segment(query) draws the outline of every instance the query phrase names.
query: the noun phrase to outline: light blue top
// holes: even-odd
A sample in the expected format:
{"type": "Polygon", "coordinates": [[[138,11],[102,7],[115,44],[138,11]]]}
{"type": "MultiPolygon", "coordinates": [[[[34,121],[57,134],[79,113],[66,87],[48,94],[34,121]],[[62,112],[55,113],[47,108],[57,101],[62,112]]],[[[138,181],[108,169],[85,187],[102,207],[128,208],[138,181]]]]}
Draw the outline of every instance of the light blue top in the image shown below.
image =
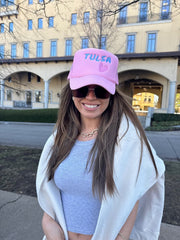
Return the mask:
{"type": "Polygon", "coordinates": [[[94,233],[100,209],[101,203],[99,199],[92,194],[92,172],[88,172],[88,168],[86,171],[86,165],[89,153],[94,143],[94,139],[87,141],[76,141],[70,153],[67,158],[63,161],[55,171],[54,180],[56,185],[60,189],[64,213],[65,218],[68,231],[84,234],[91,235],[94,233]]]}

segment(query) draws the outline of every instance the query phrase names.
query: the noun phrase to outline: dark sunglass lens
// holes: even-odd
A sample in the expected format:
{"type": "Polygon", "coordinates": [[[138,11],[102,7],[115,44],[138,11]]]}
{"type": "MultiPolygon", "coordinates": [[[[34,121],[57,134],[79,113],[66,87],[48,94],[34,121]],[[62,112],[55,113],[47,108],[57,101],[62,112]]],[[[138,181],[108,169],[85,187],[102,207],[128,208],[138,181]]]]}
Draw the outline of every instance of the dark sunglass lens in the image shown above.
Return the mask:
{"type": "Polygon", "coordinates": [[[101,87],[96,87],[95,90],[95,94],[97,98],[105,99],[110,97],[110,93],[108,91],[101,87]]]}
{"type": "Polygon", "coordinates": [[[74,90],[72,90],[72,95],[75,97],[82,98],[86,97],[86,96],[88,92],[88,87],[84,87],[74,90]]]}

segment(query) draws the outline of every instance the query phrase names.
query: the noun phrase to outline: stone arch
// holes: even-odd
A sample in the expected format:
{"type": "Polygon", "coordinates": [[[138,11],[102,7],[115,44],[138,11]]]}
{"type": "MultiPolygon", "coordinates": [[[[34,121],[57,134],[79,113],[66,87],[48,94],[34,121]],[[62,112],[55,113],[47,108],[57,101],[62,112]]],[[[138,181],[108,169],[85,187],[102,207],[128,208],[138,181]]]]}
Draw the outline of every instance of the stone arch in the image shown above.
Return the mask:
{"type": "Polygon", "coordinates": [[[157,95],[159,98],[157,106],[159,108],[165,107],[167,105],[168,85],[169,80],[165,78],[161,75],[154,72],[150,71],[138,69],[133,69],[135,70],[131,70],[120,72],[119,75],[119,85],[121,90],[126,94],[132,98],[132,101],[134,95],[139,93],[148,92],[157,95]]]}

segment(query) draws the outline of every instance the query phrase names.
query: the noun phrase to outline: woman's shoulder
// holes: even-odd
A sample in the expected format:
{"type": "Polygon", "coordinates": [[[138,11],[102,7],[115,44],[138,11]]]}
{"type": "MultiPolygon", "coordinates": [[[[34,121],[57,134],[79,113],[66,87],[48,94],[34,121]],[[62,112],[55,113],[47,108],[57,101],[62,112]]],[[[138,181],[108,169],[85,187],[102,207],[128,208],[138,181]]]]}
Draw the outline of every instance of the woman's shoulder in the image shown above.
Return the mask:
{"type": "Polygon", "coordinates": [[[118,134],[118,138],[121,139],[125,137],[126,139],[129,138],[136,138],[138,137],[139,139],[139,132],[138,130],[129,117],[124,114],[122,117],[120,125],[118,134]]]}

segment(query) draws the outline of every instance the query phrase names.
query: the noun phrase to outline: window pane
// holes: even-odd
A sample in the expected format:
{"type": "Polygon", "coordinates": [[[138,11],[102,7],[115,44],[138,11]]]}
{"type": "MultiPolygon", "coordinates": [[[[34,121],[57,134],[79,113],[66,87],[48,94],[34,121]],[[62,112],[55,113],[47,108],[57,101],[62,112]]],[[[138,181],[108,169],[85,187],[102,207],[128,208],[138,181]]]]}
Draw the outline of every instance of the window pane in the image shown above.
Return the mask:
{"type": "Polygon", "coordinates": [[[35,102],[41,102],[41,91],[35,91],[35,102]]]}
{"type": "Polygon", "coordinates": [[[24,43],[23,46],[23,56],[24,58],[28,58],[29,56],[29,43],[24,43]]]}
{"type": "Polygon", "coordinates": [[[127,52],[130,53],[134,52],[135,40],[135,35],[128,35],[127,38],[127,52]]]}
{"type": "Polygon", "coordinates": [[[11,101],[12,99],[12,91],[11,90],[7,90],[7,101],[11,101]]]}
{"type": "Polygon", "coordinates": [[[16,58],[16,44],[11,44],[11,58],[16,58]]]}
{"type": "Polygon", "coordinates": [[[83,23],[85,24],[89,23],[89,17],[90,13],[89,12],[85,12],[84,15],[83,23]]]}
{"type": "Polygon", "coordinates": [[[75,13],[74,12],[71,16],[71,23],[72,25],[76,25],[77,23],[77,14],[75,13]]]}
{"type": "Polygon", "coordinates": [[[148,41],[147,52],[154,52],[156,49],[156,33],[149,33],[148,36],[148,41]]]}
{"type": "Polygon", "coordinates": [[[33,0],[28,0],[28,2],[29,6],[31,4],[33,4],[33,0]]]}
{"type": "Polygon", "coordinates": [[[142,22],[147,20],[147,13],[148,3],[146,2],[142,2],[144,3],[140,3],[140,10],[139,21],[142,22]]]}
{"type": "Polygon", "coordinates": [[[14,5],[14,0],[8,0],[7,3],[8,1],[8,5],[14,5]]]}
{"type": "Polygon", "coordinates": [[[65,55],[67,56],[71,56],[72,54],[72,40],[66,40],[66,46],[65,55]]]}
{"type": "Polygon", "coordinates": [[[37,42],[37,51],[36,56],[38,57],[42,57],[42,42],[37,42]]]}
{"type": "Polygon", "coordinates": [[[82,49],[87,48],[88,48],[88,38],[83,38],[82,41],[82,49]]]}
{"type": "Polygon", "coordinates": [[[99,22],[99,24],[102,20],[103,11],[102,10],[98,10],[97,13],[97,22],[99,22]]]}
{"type": "Polygon", "coordinates": [[[56,56],[57,54],[57,41],[51,41],[51,49],[50,56],[56,56]]]}
{"type": "Polygon", "coordinates": [[[1,0],[1,5],[0,6],[6,6],[6,2],[7,4],[6,0],[1,0]]]}
{"type": "Polygon", "coordinates": [[[104,49],[105,51],[106,47],[106,37],[101,37],[101,49],[104,49]]]}
{"type": "Polygon", "coordinates": [[[28,20],[28,30],[32,30],[32,20],[30,20],[32,19],[28,20]]]}
{"type": "Polygon", "coordinates": [[[0,33],[4,33],[4,23],[1,23],[0,26],[0,33]]]}
{"type": "Polygon", "coordinates": [[[13,32],[13,22],[10,22],[9,25],[9,32],[13,32]]]}
{"type": "Polygon", "coordinates": [[[38,29],[42,29],[43,27],[43,20],[44,19],[40,18],[38,20],[38,29]]]}
{"type": "Polygon", "coordinates": [[[0,45],[0,59],[4,59],[4,45],[0,45]]]}
{"type": "MultiPolygon", "coordinates": [[[[120,9],[119,17],[118,22],[119,20],[118,24],[122,24],[126,23],[127,11],[127,6],[125,7],[121,10],[120,9]]],[[[121,5],[120,7],[122,7],[121,5]]]]}
{"type": "Polygon", "coordinates": [[[169,13],[170,9],[170,0],[163,0],[162,3],[161,15],[161,19],[168,19],[169,17],[169,15],[170,11],[169,13]]]}
{"type": "Polygon", "coordinates": [[[48,27],[50,28],[54,27],[54,17],[49,17],[48,22],[48,27]]]}

